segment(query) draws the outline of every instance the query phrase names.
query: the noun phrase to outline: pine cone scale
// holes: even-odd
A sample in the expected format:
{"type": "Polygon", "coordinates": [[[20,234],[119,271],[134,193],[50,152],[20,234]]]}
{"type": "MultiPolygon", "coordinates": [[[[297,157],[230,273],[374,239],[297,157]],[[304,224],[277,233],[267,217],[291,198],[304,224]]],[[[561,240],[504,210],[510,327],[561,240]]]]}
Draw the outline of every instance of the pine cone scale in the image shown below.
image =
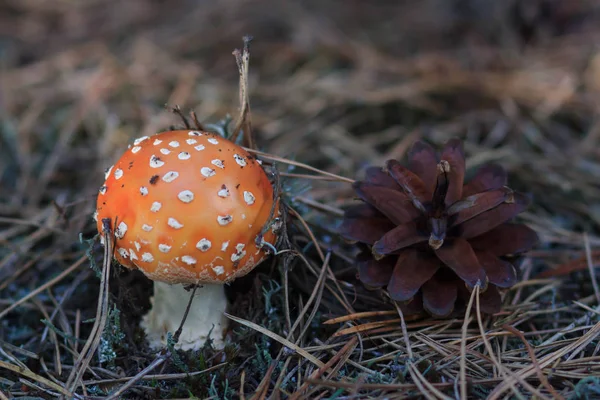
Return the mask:
{"type": "Polygon", "coordinates": [[[484,288],[487,284],[487,276],[470,244],[464,238],[455,238],[444,243],[444,245],[435,251],[436,256],[447,266],[451,268],[468,286],[472,288],[478,283],[484,288]]]}
{"type": "Polygon", "coordinates": [[[454,203],[453,205],[448,208],[447,213],[451,217],[452,225],[458,225],[479,215],[482,213],[494,208],[511,198],[513,193],[509,188],[504,188],[500,189],[492,190],[472,195],[454,203]]]}
{"type": "Polygon", "coordinates": [[[507,261],[501,259],[487,251],[476,251],[476,255],[488,278],[489,282],[501,288],[508,288],[513,286],[517,282],[517,277],[515,269],[513,265],[507,261]]]}
{"type": "Polygon", "coordinates": [[[400,191],[369,183],[358,182],[353,185],[355,191],[360,198],[373,206],[395,224],[402,224],[411,221],[417,217],[420,213],[414,207],[410,207],[411,203],[410,199],[400,191]]]}
{"type": "Polygon", "coordinates": [[[431,279],[441,266],[440,261],[434,257],[429,256],[414,249],[409,249],[403,252],[396,263],[387,288],[391,298],[397,301],[407,301],[412,299],[416,294],[424,283],[431,279]]]}
{"type": "Polygon", "coordinates": [[[469,240],[472,246],[476,249],[483,249],[496,256],[511,255],[517,255],[527,251],[535,246],[539,240],[538,236],[532,229],[525,225],[519,224],[505,223],[479,236],[473,238],[469,240]]]}
{"type": "Polygon", "coordinates": [[[453,310],[458,294],[458,287],[454,281],[449,281],[436,274],[422,286],[423,303],[424,309],[434,316],[442,318],[448,316],[453,310]]]}
{"type": "Polygon", "coordinates": [[[437,177],[436,166],[438,162],[435,150],[427,143],[419,141],[415,143],[408,153],[410,170],[412,170],[421,180],[428,191],[433,192],[435,188],[437,177]]]}
{"type": "Polygon", "coordinates": [[[417,228],[416,223],[410,222],[405,224],[397,226],[383,235],[380,239],[373,244],[373,254],[377,257],[391,254],[408,246],[428,240],[428,237],[421,234],[417,228]]]}
{"type": "Polygon", "coordinates": [[[460,236],[469,239],[480,235],[506,222],[525,210],[529,204],[529,200],[523,195],[515,192],[514,197],[514,202],[510,203],[503,203],[492,209],[482,213],[456,227],[460,236]]]}

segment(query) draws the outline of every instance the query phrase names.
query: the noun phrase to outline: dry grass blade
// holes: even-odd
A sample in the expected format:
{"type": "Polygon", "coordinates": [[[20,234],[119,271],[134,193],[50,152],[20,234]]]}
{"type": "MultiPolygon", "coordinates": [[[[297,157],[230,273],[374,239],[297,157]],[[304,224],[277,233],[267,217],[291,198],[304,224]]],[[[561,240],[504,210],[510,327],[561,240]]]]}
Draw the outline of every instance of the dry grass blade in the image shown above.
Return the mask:
{"type": "Polygon", "coordinates": [[[51,388],[69,398],[77,397],[79,396],[74,396],[72,392],[50,380],[36,374],[30,370],[25,368],[1,361],[0,362],[0,367],[27,377],[48,387],[51,388]]]}
{"type": "Polygon", "coordinates": [[[255,330],[269,337],[292,350],[306,359],[311,362],[318,367],[325,366],[322,362],[313,356],[302,348],[288,340],[264,328],[259,325],[247,320],[240,318],[234,316],[226,313],[225,315],[229,318],[236,322],[255,330]]]}
{"type": "Polygon", "coordinates": [[[368,312],[363,312],[355,313],[344,316],[334,318],[324,321],[323,324],[327,325],[356,320],[357,319],[373,317],[382,316],[395,315],[398,313],[394,311],[370,311],[368,312]]]}
{"type": "Polygon", "coordinates": [[[476,291],[478,294],[479,283],[472,292],[468,303],[461,331],[460,356],[460,374],[459,378],[460,392],[460,399],[467,399],[467,388],[466,365],[466,344],[467,332],[468,326],[470,322],[470,313],[474,302],[476,291]]]}
{"type": "Polygon", "coordinates": [[[389,325],[396,324],[402,321],[399,319],[395,319],[391,320],[388,320],[380,322],[372,322],[354,326],[337,331],[332,337],[337,337],[364,332],[367,332],[374,329],[384,327],[389,325]]]}

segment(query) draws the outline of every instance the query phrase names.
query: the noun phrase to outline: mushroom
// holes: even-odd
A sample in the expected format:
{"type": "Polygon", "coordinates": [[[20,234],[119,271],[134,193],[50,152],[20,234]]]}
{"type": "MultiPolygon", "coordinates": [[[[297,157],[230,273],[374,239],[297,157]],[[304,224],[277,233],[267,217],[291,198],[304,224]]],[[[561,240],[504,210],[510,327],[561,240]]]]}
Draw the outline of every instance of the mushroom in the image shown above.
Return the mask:
{"type": "Polygon", "coordinates": [[[183,285],[200,284],[176,347],[185,350],[201,348],[210,336],[214,348],[223,348],[227,320],[224,314],[228,305],[223,285],[246,274],[267,257],[270,248],[274,250],[280,213],[278,203],[274,204],[273,188],[259,161],[241,147],[216,134],[199,131],[178,130],[160,133],[154,136],[136,139],[115,165],[107,170],[105,182],[99,191],[96,214],[98,231],[102,232],[102,218],[111,218],[116,239],[115,258],[123,266],[141,271],[155,283],[151,309],[143,318],[141,324],[153,349],[165,346],[168,332],[174,333],[181,323],[190,295],[183,285]]]}

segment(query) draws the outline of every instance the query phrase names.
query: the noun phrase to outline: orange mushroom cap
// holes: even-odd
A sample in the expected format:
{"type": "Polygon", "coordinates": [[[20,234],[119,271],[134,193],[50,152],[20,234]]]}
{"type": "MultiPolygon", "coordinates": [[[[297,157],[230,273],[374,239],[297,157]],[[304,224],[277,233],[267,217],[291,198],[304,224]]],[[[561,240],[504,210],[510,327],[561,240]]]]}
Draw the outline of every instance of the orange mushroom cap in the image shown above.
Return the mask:
{"type": "MultiPolygon", "coordinates": [[[[246,274],[267,256],[268,247],[255,243],[263,228],[269,221],[274,200],[272,186],[260,163],[243,148],[216,134],[198,131],[179,130],[160,133],[151,137],[140,137],[106,173],[106,180],[99,193],[97,201],[97,229],[102,232],[102,219],[109,218],[113,221],[116,243],[115,258],[125,267],[139,269],[152,280],[170,283],[224,283],[246,274]]],[[[277,235],[277,224],[273,224],[263,235],[263,241],[274,245],[277,235]]],[[[278,203],[274,217],[280,214],[278,203]]]]}

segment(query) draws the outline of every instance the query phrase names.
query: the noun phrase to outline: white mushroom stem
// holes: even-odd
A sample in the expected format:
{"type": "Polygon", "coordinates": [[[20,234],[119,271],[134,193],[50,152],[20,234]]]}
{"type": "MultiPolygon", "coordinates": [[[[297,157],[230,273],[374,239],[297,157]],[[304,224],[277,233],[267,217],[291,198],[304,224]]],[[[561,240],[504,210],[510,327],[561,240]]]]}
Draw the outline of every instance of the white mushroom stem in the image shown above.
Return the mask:
{"type": "MultiPolygon", "coordinates": [[[[198,287],[178,342],[175,347],[184,350],[196,350],[202,348],[210,336],[214,348],[220,349],[224,348],[224,332],[227,326],[227,318],[223,315],[227,307],[227,302],[223,284],[204,284],[198,287]]],[[[179,284],[172,285],[154,281],[154,295],[151,300],[152,308],[143,318],[141,324],[147,335],[147,339],[150,345],[154,349],[164,348],[167,343],[167,333],[174,335],[181,323],[192,292],[184,289],[183,285],[179,284]]]]}

